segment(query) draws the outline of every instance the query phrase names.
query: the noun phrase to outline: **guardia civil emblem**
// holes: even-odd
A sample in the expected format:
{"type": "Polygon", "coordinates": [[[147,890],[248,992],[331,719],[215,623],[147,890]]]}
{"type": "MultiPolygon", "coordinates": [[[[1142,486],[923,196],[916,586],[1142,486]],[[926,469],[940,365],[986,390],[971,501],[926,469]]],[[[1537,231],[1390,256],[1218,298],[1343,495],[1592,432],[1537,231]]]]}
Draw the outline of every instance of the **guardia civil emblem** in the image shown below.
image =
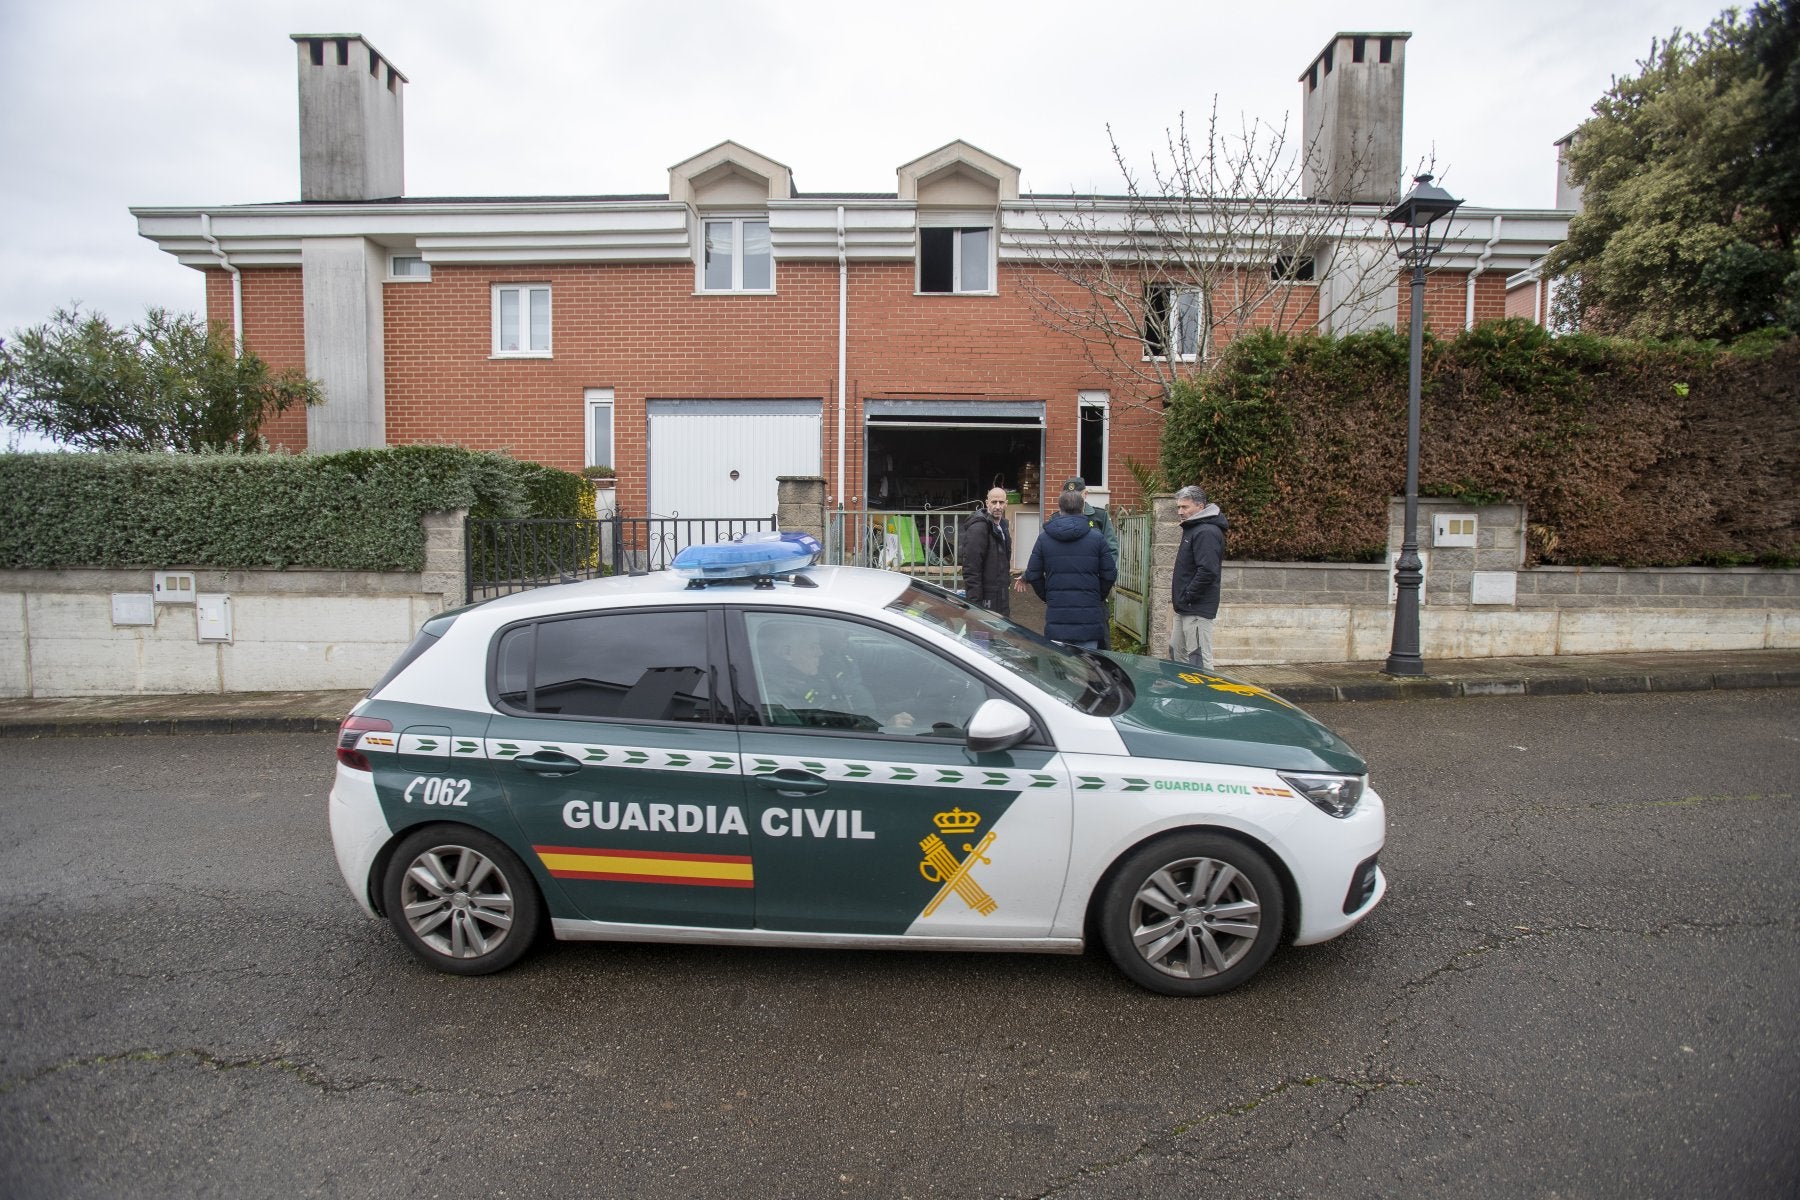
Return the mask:
{"type": "Polygon", "coordinates": [[[922,916],[929,918],[953,892],[973,911],[985,917],[997,910],[997,902],[972,878],[971,873],[977,864],[992,865],[984,853],[996,839],[992,829],[974,846],[965,841],[962,846],[965,857],[958,859],[940,835],[972,835],[980,825],[981,815],[958,808],[935,814],[933,821],[940,832],[929,835],[919,843],[925,856],[919,867],[922,876],[929,882],[941,884],[940,889],[923,910],[922,916]]]}

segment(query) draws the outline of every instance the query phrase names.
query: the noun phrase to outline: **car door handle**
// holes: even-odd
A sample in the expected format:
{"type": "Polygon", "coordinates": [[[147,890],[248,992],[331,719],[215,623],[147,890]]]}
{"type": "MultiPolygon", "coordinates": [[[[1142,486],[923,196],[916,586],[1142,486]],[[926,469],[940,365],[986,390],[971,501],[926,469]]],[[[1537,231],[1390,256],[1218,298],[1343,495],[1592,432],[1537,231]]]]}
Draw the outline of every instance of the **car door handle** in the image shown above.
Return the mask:
{"type": "Polygon", "coordinates": [[[754,776],[758,786],[785,796],[792,797],[821,794],[830,788],[829,782],[809,773],[791,769],[786,769],[772,773],[754,776]]]}
{"type": "Polygon", "coordinates": [[[581,763],[567,755],[551,752],[541,752],[513,760],[515,764],[537,775],[552,778],[573,774],[581,769],[581,763]]]}

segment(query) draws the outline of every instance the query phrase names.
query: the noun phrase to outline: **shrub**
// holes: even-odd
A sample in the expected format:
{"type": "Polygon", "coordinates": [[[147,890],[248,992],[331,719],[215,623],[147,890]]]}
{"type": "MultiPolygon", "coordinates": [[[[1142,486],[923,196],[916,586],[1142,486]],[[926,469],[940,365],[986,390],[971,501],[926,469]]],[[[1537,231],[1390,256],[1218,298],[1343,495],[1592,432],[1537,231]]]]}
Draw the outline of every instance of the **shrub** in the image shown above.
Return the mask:
{"type": "Polygon", "coordinates": [[[576,516],[587,485],[575,475],[489,453],[451,447],[421,445],[312,455],[69,453],[0,455],[0,568],[112,567],[309,568],[365,570],[420,570],[425,563],[421,514],[462,508],[479,517],[576,516]]]}
{"type": "MultiPolygon", "coordinates": [[[[1800,551],[1800,383],[1800,341],[1763,338],[1736,351],[1698,343],[1655,344],[1551,334],[1525,320],[1486,323],[1449,340],[1426,337],[1422,366],[1420,493],[1480,503],[1524,502],[1532,523],[1531,552],[1542,561],[1573,565],[1684,565],[1714,562],[1790,563],[1800,551]]],[[[1162,446],[1163,471],[1171,485],[1198,481],[1230,518],[1233,557],[1291,560],[1363,561],[1386,544],[1387,499],[1404,492],[1408,350],[1404,337],[1386,330],[1344,337],[1251,335],[1228,347],[1214,373],[1173,391],[1162,446]]]]}

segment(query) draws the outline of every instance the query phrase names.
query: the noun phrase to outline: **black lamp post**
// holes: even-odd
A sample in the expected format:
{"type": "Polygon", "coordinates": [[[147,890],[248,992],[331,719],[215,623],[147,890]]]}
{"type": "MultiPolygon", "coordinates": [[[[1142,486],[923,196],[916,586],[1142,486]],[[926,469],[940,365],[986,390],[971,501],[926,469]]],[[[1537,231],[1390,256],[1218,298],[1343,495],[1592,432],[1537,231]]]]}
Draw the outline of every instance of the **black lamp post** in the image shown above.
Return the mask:
{"type": "Polygon", "coordinates": [[[1417,506],[1422,344],[1425,272],[1431,258],[1443,248],[1451,217],[1462,202],[1433,184],[1432,174],[1415,176],[1414,187],[1385,218],[1391,227],[1400,260],[1412,267],[1406,488],[1403,544],[1396,568],[1397,593],[1390,652],[1383,671],[1396,676],[1423,676],[1425,672],[1420,650],[1419,604],[1424,573],[1418,551],[1417,506]],[[1432,230],[1442,220],[1436,235],[1432,230]]]}

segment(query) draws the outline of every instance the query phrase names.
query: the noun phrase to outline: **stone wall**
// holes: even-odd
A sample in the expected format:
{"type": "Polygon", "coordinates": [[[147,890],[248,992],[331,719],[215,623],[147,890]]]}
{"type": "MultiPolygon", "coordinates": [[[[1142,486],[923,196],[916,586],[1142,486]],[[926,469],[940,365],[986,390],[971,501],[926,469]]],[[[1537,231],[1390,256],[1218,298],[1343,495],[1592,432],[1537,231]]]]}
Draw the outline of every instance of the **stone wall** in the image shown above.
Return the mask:
{"type": "MultiPolygon", "coordinates": [[[[1421,499],[1418,518],[1419,543],[1426,574],[1420,617],[1422,655],[1429,659],[1800,647],[1800,570],[1524,567],[1526,513],[1519,505],[1470,506],[1447,500],[1421,499]]],[[[1383,660],[1390,649],[1392,629],[1392,566],[1403,538],[1404,502],[1390,504],[1389,556],[1387,564],[1277,564],[1227,561],[1223,575],[1223,604],[1214,637],[1219,665],[1383,660]]],[[[1166,653],[1166,624],[1153,647],[1166,653]]]]}
{"type": "Polygon", "coordinates": [[[153,572],[147,569],[0,570],[0,697],[155,693],[195,693],[368,688],[393,661],[428,617],[463,602],[463,512],[426,515],[427,563],[422,572],[287,570],[192,570],[201,597],[229,597],[230,639],[201,641],[196,603],[149,603],[151,625],[114,625],[114,593],[141,607],[152,594],[153,572]]]}

